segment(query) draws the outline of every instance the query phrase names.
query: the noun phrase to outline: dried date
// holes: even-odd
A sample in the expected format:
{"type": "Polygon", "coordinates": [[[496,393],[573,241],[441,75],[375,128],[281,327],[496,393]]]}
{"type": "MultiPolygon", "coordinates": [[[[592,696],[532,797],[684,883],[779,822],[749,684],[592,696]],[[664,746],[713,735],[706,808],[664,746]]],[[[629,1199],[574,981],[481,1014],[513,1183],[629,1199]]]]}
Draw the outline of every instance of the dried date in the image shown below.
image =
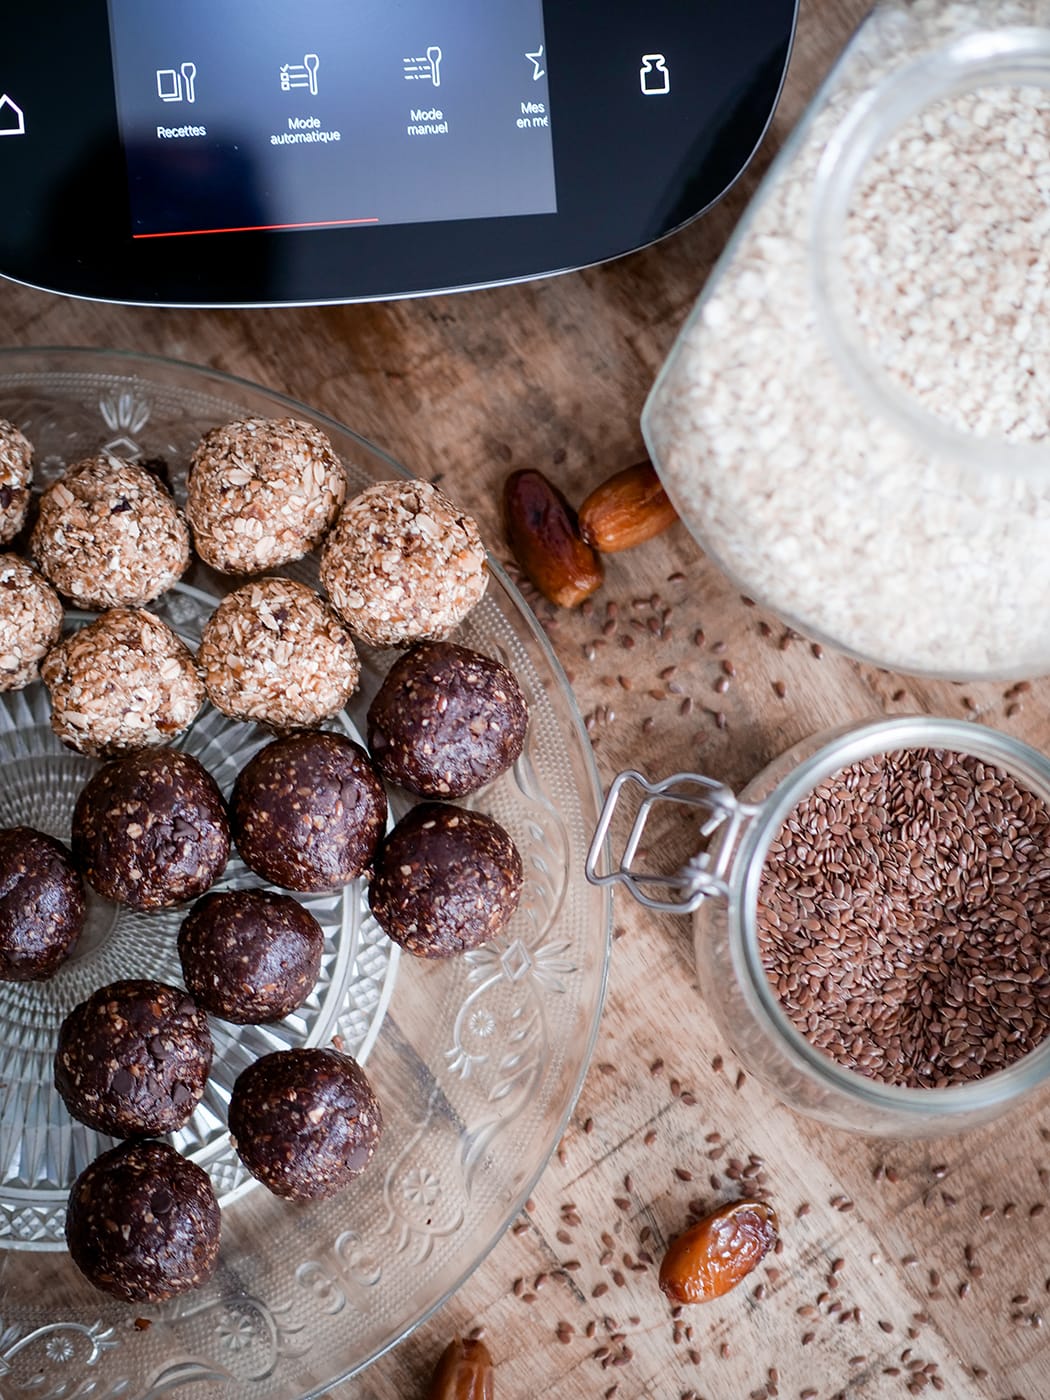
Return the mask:
{"type": "Polygon", "coordinates": [[[435,1370],[427,1394],[427,1400],[494,1400],[492,1356],[482,1341],[455,1338],[442,1355],[435,1370]]]}
{"type": "Polygon", "coordinates": [[[741,1200],[726,1206],[705,1217],[671,1242],[661,1264],[659,1282],[662,1290],[674,1304],[702,1303],[723,1296],[746,1277],[775,1245],[778,1237],[778,1222],[775,1210],[765,1201],[741,1200]]]}
{"type": "Polygon", "coordinates": [[[520,470],[508,477],[504,487],[504,502],[508,542],[519,565],[537,588],[552,603],[564,607],[574,607],[595,592],[603,582],[603,567],[597,553],[580,537],[576,515],[562,493],[538,470],[520,470]]]}

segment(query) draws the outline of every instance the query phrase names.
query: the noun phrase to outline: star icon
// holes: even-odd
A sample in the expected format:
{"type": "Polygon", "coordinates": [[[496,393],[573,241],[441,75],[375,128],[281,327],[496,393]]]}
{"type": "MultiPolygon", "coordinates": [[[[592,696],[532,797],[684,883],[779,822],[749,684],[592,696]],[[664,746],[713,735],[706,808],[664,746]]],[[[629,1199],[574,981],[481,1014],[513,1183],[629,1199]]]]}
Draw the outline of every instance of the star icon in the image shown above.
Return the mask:
{"type": "Polygon", "coordinates": [[[537,81],[545,75],[545,71],[541,66],[544,51],[542,44],[536,52],[527,52],[525,56],[533,65],[533,81],[537,81]]]}

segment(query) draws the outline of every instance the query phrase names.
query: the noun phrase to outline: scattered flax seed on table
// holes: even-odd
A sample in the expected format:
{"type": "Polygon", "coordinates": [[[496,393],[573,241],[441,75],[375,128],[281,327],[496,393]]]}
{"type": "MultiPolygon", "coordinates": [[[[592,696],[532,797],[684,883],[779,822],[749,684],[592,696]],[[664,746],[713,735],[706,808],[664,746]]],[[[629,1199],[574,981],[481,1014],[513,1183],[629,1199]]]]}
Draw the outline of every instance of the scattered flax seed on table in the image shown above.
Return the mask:
{"type": "Polygon", "coordinates": [[[834,774],[799,803],[771,842],[759,896],[758,935],[764,968],[788,1017],[815,1047],[847,1067],[872,1078],[909,1087],[941,1087],[991,1074],[1031,1051],[1050,1033],[1050,810],[1008,775],[974,756],[917,748],[868,758],[834,774]]]}

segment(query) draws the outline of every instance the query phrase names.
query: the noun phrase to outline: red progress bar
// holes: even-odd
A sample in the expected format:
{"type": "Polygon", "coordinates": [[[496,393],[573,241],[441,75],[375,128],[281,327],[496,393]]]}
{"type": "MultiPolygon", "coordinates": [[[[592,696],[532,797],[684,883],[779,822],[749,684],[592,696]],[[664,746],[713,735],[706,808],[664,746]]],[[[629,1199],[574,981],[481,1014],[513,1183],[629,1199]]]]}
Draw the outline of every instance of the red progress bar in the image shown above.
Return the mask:
{"type": "Polygon", "coordinates": [[[134,239],[166,238],[207,234],[254,231],[263,231],[357,225],[379,223],[378,216],[354,219],[261,225],[223,228],[213,228],[133,234],[134,239]]]}

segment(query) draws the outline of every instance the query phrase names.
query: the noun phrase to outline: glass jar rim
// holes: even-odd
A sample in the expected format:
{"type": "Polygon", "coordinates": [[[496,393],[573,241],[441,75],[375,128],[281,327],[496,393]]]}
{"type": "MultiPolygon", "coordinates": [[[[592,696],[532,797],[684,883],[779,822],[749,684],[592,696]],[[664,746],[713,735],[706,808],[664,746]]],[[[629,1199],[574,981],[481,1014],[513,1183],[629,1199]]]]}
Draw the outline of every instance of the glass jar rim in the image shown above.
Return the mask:
{"type": "Polygon", "coordinates": [[[1006,469],[1022,476],[1044,476],[1050,469],[1050,446],[967,433],[929,411],[893,381],[868,346],[865,335],[848,307],[841,247],[853,193],[867,163],[905,122],[936,100],[979,87],[1006,84],[1050,87],[1050,30],[1028,26],[1011,26],[998,29],[982,29],[955,39],[890,73],[856,102],[832,134],[821,157],[814,181],[811,213],[810,274],[817,325],[860,402],[932,453],[979,470],[1006,469]]]}
{"type": "Polygon", "coordinates": [[[760,807],[760,813],[744,834],[737,856],[739,875],[730,896],[738,905],[731,950],[738,981],[753,1013],[762,1021],[788,1054],[795,1067],[817,1077],[826,1086],[870,1106],[874,1112],[891,1112],[915,1119],[936,1116],[948,1121],[1009,1104],[1050,1079],[1050,1037],[1011,1065],[979,1079],[943,1088],[904,1088],[869,1078],[845,1067],[812,1045],[788,1018],[763,967],[758,943],[757,912],[759,885],[770,843],[791,811],[817,785],[845,767],[876,755],[916,748],[941,748],[977,757],[1005,770],[1050,806],[1050,759],[1023,741],[973,721],[916,715],[879,720],[840,730],[780,781],[760,807]]]}

